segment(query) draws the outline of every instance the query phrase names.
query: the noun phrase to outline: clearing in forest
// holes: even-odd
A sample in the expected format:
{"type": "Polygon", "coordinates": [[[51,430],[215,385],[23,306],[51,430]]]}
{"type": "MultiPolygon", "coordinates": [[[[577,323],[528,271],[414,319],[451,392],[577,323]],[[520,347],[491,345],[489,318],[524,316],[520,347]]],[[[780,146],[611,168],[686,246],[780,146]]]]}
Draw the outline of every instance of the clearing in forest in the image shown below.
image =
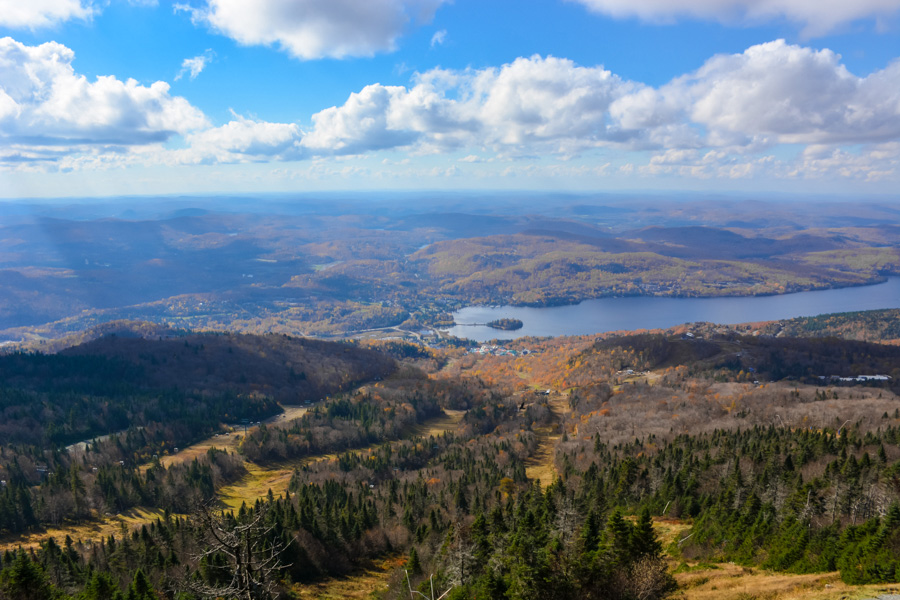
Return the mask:
{"type": "Polygon", "coordinates": [[[534,429],[538,439],[538,446],[534,453],[526,462],[526,474],[529,479],[535,479],[539,481],[542,488],[548,487],[556,478],[557,474],[555,463],[555,449],[561,438],[562,426],[565,413],[569,412],[568,400],[558,392],[553,392],[548,399],[548,403],[553,414],[553,420],[549,426],[534,429]]]}

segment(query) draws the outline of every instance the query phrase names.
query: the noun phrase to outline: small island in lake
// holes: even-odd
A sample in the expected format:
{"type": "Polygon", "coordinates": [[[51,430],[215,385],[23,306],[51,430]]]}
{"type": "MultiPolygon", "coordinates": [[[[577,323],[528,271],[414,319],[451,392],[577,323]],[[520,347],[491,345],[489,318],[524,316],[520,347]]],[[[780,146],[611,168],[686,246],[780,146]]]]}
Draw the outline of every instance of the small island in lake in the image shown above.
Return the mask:
{"type": "Polygon", "coordinates": [[[523,323],[520,319],[506,318],[491,321],[486,324],[489,327],[496,329],[506,330],[508,331],[517,330],[523,327],[523,323]]]}

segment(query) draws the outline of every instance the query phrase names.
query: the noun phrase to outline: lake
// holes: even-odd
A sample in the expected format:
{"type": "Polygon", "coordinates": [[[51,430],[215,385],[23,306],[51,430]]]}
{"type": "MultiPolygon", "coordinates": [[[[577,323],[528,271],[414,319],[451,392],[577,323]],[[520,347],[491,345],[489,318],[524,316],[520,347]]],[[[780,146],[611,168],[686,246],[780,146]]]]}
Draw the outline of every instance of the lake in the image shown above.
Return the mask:
{"type": "Polygon", "coordinates": [[[723,324],[774,320],[833,313],[890,308],[900,308],[900,278],[894,277],[882,284],[769,296],[713,298],[628,297],[624,298],[604,298],[584,301],[576,305],[547,307],[477,306],[466,307],[452,314],[457,325],[448,330],[452,335],[482,341],[533,336],[585,335],[610,331],[666,328],[686,323],[702,321],[723,324]],[[486,323],[500,318],[514,318],[523,321],[523,328],[515,331],[502,331],[482,325],[468,326],[464,324],[486,323]]]}

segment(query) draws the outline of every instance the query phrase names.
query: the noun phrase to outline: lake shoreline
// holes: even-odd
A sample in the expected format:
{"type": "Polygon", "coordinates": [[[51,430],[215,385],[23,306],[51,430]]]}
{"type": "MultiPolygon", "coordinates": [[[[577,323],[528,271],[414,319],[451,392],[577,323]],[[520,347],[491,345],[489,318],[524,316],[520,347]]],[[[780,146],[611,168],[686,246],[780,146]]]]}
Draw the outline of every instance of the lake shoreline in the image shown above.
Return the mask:
{"type": "Polygon", "coordinates": [[[637,296],[603,297],[565,305],[536,307],[511,305],[467,306],[453,312],[455,326],[441,330],[453,335],[478,341],[485,341],[498,338],[498,331],[479,324],[502,318],[514,318],[522,321],[525,326],[514,331],[502,331],[503,338],[513,339],[521,337],[553,337],[565,335],[586,335],[616,331],[644,329],[664,329],[691,322],[713,322],[727,324],[768,321],[825,314],[892,308],[900,308],[900,277],[887,277],[879,283],[771,295],[699,297],[637,296]]]}

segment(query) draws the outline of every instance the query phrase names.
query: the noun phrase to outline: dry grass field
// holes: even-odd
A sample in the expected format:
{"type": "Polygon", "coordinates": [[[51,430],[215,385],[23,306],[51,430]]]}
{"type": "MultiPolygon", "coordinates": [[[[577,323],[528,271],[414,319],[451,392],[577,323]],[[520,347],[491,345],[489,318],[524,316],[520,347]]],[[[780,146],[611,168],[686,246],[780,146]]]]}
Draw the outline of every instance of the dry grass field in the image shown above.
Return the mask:
{"type": "Polygon", "coordinates": [[[539,445],[535,453],[526,463],[526,475],[531,479],[537,479],[540,483],[542,488],[551,484],[556,478],[557,474],[554,461],[556,447],[560,440],[562,430],[559,424],[564,413],[570,412],[566,398],[558,393],[553,393],[549,399],[549,404],[555,418],[553,423],[548,427],[535,428],[535,432],[538,436],[539,445]]]}
{"type": "Polygon", "coordinates": [[[364,570],[346,578],[338,579],[327,579],[312,585],[304,585],[296,584],[292,590],[300,599],[333,600],[338,600],[346,598],[366,599],[372,597],[373,593],[387,589],[388,585],[392,578],[396,576],[399,568],[405,564],[406,557],[395,556],[377,561],[364,570]]]}
{"type": "MultiPolygon", "coordinates": [[[[160,461],[165,467],[191,461],[206,454],[209,450],[213,448],[230,452],[236,452],[243,437],[243,431],[238,428],[233,431],[219,434],[185,448],[176,453],[161,457],[160,461]]],[[[284,412],[264,421],[268,425],[276,425],[284,424],[301,417],[310,409],[306,406],[283,406],[284,412]]],[[[248,431],[254,431],[256,426],[248,427],[248,431]]]]}
{"type": "Polygon", "coordinates": [[[743,567],[729,563],[695,569],[675,575],[681,589],[678,595],[685,600],[859,600],[877,598],[881,596],[900,592],[900,585],[879,585],[851,586],[842,582],[838,573],[824,573],[800,575],[779,573],[743,567]]]}
{"type": "MultiPolygon", "coordinates": [[[[89,543],[112,534],[119,536],[124,532],[128,532],[141,526],[164,518],[164,512],[159,509],[136,508],[125,512],[107,517],[101,520],[73,525],[64,525],[25,535],[11,535],[0,538],[0,551],[13,550],[20,547],[27,549],[37,547],[45,540],[52,537],[61,544],[68,535],[73,541],[89,543]]],[[[173,514],[172,517],[188,517],[188,515],[177,515],[173,514]]]]}

